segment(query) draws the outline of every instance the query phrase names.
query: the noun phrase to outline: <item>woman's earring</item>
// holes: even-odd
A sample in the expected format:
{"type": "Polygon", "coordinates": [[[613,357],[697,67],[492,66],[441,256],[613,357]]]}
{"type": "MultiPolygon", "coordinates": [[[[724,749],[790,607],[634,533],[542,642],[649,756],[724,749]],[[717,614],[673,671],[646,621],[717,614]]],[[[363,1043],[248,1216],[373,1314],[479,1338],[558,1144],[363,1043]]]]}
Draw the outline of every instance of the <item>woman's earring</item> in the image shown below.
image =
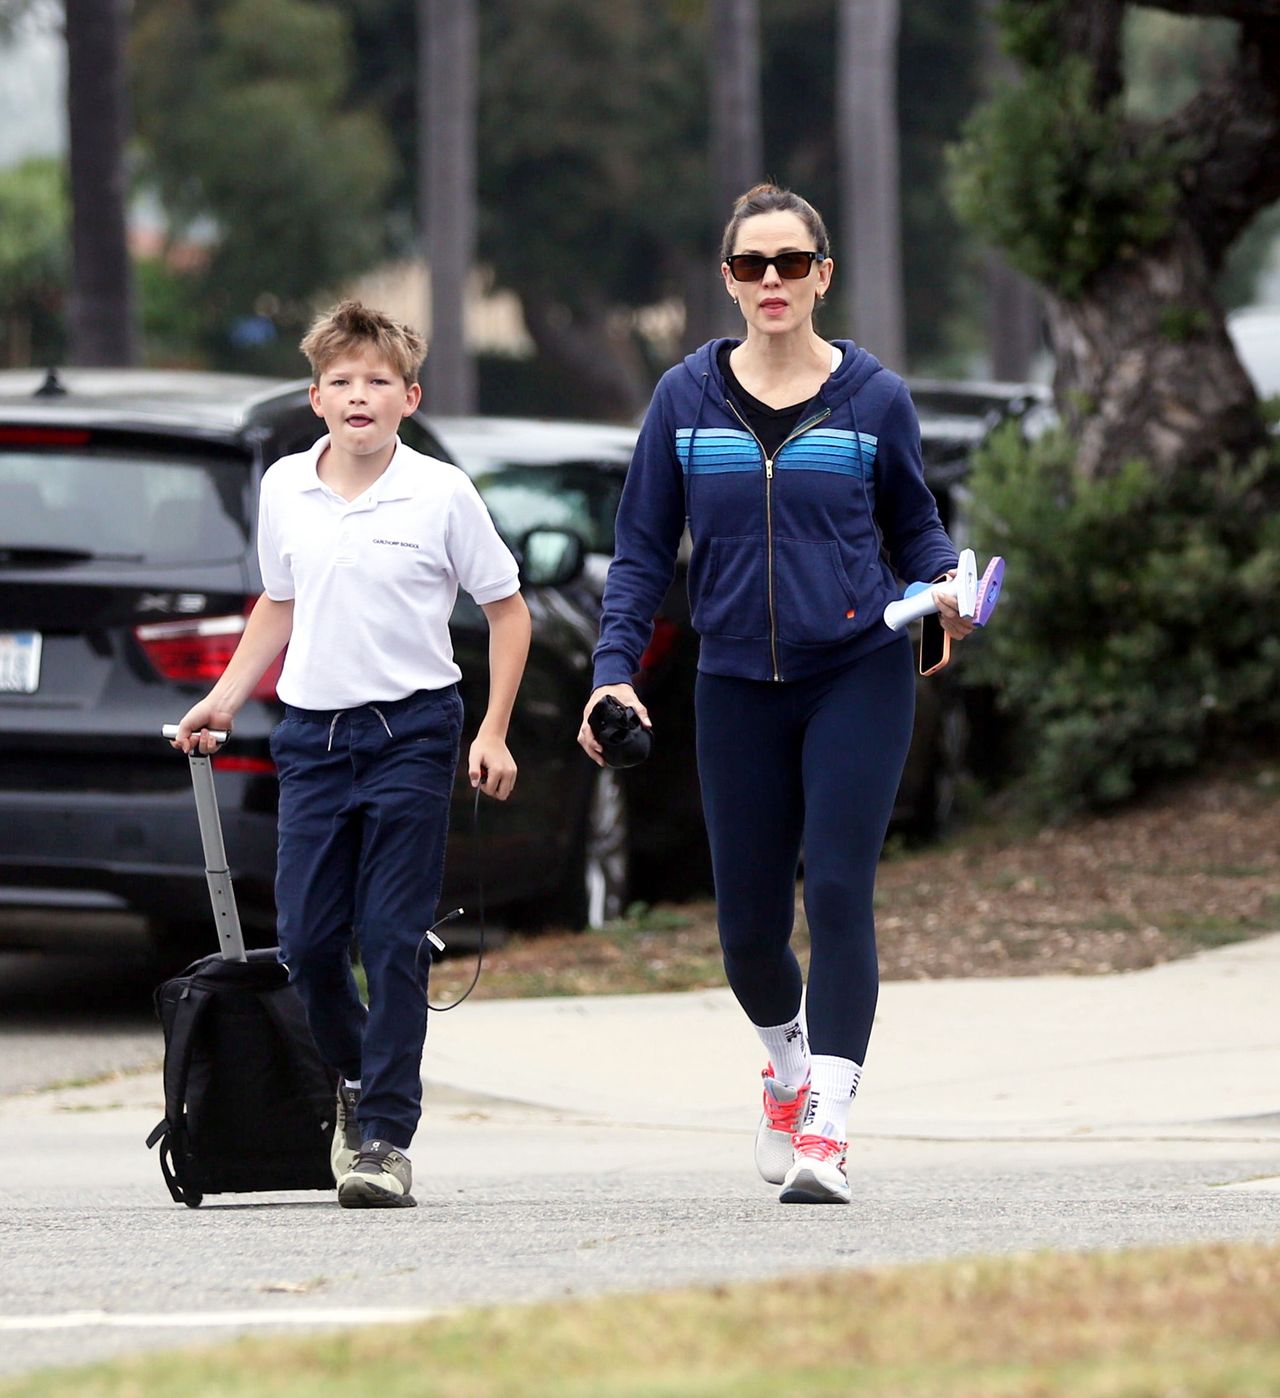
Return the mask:
{"type": "Polygon", "coordinates": [[[731,295],[731,300],[735,306],[739,305],[738,300],[739,299],[731,295]]]}

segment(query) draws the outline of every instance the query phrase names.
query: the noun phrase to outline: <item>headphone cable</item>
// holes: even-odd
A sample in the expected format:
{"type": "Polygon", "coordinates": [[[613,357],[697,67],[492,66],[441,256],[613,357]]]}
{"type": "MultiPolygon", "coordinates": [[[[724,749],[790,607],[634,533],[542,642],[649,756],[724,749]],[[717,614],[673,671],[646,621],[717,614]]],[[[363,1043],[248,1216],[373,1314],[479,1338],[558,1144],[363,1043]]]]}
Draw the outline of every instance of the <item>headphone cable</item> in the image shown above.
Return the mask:
{"type": "MultiPolygon", "coordinates": [[[[463,992],[452,1002],[442,1005],[432,1004],[425,984],[423,990],[424,998],[429,1009],[436,1012],[445,1012],[455,1008],[468,998],[477,985],[483,965],[486,933],[485,902],[483,874],[484,852],[480,834],[479,810],[481,792],[477,786],[473,809],[473,831],[476,849],[476,876],[479,931],[476,966],[471,981],[463,992]]],[[[415,953],[414,973],[417,980],[421,972],[420,960],[424,944],[429,941],[436,950],[444,951],[445,942],[435,935],[436,929],[445,923],[463,915],[465,908],[458,907],[445,914],[423,933],[415,953]]]]}

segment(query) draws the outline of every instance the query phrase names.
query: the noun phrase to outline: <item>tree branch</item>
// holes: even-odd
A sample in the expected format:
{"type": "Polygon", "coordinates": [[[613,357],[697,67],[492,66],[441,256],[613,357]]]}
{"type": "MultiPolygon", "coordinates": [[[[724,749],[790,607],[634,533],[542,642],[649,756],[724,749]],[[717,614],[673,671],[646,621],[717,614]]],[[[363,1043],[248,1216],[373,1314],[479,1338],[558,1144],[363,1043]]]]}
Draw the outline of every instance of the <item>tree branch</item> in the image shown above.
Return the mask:
{"type": "MultiPolygon", "coordinates": [[[[1280,65],[1280,20],[1242,24],[1238,59],[1231,71],[1204,89],[1164,125],[1164,136],[1172,143],[1186,142],[1192,154],[1182,172],[1183,206],[1212,266],[1218,265],[1226,250],[1257,212],[1280,198],[1280,65]]],[[[1280,10],[1280,0],[1271,7],[1280,10]]]]}
{"type": "Polygon", "coordinates": [[[1059,24],[1063,47],[1067,52],[1083,54],[1089,59],[1093,72],[1093,97],[1099,108],[1119,95],[1123,87],[1122,50],[1122,34],[1125,0],[1073,0],[1062,8],[1059,24]]]}

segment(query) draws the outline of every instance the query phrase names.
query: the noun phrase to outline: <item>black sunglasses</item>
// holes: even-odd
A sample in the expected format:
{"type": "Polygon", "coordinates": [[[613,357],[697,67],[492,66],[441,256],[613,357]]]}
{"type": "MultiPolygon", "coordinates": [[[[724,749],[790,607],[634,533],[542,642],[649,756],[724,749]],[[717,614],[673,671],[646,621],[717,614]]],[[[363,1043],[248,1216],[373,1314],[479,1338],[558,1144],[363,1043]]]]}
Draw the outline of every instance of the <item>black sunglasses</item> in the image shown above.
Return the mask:
{"type": "Polygon", "coordinates": [[[769,257],[752,253],[735,254],[725,258],[733,279],[742,282],[755,282],[763,279],[767,267],[771,264],[775,267],[780,278],[787,280],[799,280],[808,275],[815,261],[821,262],[826,260],[826,255],[815,251],[789,251],[769,257]]]}

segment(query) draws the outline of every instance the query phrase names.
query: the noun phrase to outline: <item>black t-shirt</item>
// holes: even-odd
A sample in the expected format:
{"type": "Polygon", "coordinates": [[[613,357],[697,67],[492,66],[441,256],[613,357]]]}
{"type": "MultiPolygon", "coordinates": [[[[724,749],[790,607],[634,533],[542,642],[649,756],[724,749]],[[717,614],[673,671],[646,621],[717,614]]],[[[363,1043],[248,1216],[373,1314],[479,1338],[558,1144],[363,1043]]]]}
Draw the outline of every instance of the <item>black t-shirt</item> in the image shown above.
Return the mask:
{"type": "Polygon", "coordinates": [[[730,353],[735,346],[727,341],[720,346],[717,355],[717,363],[731,397],[748,425],[758,438],[767,457],[771,460],[794,429],[809,400],[784,408],[773,408],[749,394],[739,382],[730,365],[730,353]]]}

